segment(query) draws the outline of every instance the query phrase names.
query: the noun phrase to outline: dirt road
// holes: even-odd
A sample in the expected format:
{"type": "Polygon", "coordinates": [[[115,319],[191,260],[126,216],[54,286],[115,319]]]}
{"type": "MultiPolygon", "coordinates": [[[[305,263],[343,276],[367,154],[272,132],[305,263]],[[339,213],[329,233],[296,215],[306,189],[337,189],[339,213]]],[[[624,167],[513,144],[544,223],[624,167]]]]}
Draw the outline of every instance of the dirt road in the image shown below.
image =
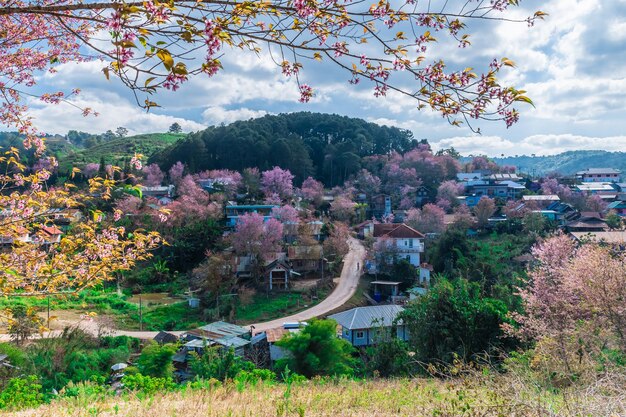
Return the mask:
{"type": "MultiPolygon", "coordinates": [[[[266,322],[253,324],[253,333],[259,333],[272,328],[280,327],[286,322],[292,322],[305,321],[317,317],[322,316],[346,303],[355,293],[358,285],[365,258],[365,249],[359,240],[351,237],[348,242],[350,248],[349,252],[344,258],[343,268],[336,287],[330,295],[318,304],[308,309],[292,315],[266,322]]],[[[153,331],[130,331],[106,329],[100,333],[115,336],[125,335],[142,339],[151,339],[159,332],[153,331]]],[[[99,333],[98,326],[95,322],[89,319],[78,319],[63,325],[78,325],[94,335],[99,333]]],[[[60,334],[60,330],[53,330],[44,333],[43,337],[54,337],[60,334]]],[[[9,340],[9,335],[1,334],[0,341],[9,340]]],[[[185,331],[173,331],[169,332],[178,336],[185,331]]]]}
{"type": "Polygon", "coordinates": [[[365,249],[359,240],[352,238],[348,241],[350,249],[349,253],[344,257],[344,263],[340,278],[337,286],[329,296],[318,304],[308,309],[292,315],[278,319],[266,322],[253,324],[254,328],[252,333],[259,333],[272,328],[280,327],[286,322],[292,322],[305,321],[317,317],[322,316],[346,303],[356,292],[364,262],[365,254],[365,249]]]}

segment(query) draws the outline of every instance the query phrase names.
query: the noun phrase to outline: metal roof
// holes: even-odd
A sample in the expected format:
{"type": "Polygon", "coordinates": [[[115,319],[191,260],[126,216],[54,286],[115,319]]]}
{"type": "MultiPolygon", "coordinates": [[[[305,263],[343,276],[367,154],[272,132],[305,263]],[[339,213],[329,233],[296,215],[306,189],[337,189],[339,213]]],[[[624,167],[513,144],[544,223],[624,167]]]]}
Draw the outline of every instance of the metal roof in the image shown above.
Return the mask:
{"type": "Polygon", "coordinates": [[[334,320],[343,327],[351,330],[356,329],[364,329],[378,327],[390,327],[398,316],[404,309],[397,305],[380,305],[378,306],[358,307],[350,310],[328,316],[329,318],[334,320]]]}
{"type": "Polygon", "coordinates": [[[244,335],[249,333],[249,330],[243,327],[233,324],[221,321],[219,321],[198,328],[198,330],[201,330],[205,332],[211,333],[219,338],[229,336],[239,336],[244,335]]]}
{"type": "Polygon", "coordinates": [[[560,199],[558,195],[550,194],[546,195],[525,195],[521,197],[525,201],[560,201],[560,199]]]}
{"type": "Polygon", "coordinates": [[[620,174],[621,172],[620,170],[611,168],[589,168],[587,169],[582,171],[578,171],[575,175],[596,174],[620,174]]]}

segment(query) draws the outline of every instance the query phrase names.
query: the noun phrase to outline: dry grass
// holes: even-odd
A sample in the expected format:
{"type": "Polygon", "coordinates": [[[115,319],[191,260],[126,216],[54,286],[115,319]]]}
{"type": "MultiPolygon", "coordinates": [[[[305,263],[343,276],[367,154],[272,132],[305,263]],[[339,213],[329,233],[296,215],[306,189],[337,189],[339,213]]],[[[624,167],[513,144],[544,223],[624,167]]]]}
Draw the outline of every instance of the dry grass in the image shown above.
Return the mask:
{"type": "Polygon", "coordinates": [[[59,400],[37,409],[5,414],[23,417],[42,416],[74,417],[83,416],[97,417],[120,416],[145,417],[151,416],[218,417],[226,416],[237,417],[320,416],[329,417],[447,416],[516,417],[555,416],[571,417],[594,416],[618,416],[626,414],[624,380],[616,381],[610,378],[585,389],[573,389],[556,394],[537,391],[523,381],[512,376],[485,377],[475,376],[445,381],[430,379],[325,382],[315,381],[293,386],[290,395],[285,396],[286,386],[282,384],[247,387],[240,391],[232,384],[210,390],[185,390],[143,399],[132,396],[124,398],[111,398],[100,402],[87,398],[59,400]]]}

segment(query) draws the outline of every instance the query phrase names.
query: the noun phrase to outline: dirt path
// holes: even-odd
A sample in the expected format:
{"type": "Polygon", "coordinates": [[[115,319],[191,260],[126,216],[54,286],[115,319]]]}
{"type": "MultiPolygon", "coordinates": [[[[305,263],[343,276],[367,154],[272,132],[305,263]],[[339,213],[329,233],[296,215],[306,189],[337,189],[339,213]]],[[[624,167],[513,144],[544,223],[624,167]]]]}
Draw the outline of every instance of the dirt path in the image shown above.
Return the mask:
{"type": "Polygon", "coordinates": [[[351,238],[348,242],[350,249],[349,253],[344,257],[344,263],[340,278],[337,286],[331,294],[318,304],[308,309],[292,315],[266,322],[253,324],[254,328],[252,332],[259,333],[272,328],[280,327],[286,322],[292,322],[305,321],[317,317],[322,316],[346,303],[355,293],[358,286],[359,280],[364,262],[365,254],[365,249],[359,240],[351,238]]]}

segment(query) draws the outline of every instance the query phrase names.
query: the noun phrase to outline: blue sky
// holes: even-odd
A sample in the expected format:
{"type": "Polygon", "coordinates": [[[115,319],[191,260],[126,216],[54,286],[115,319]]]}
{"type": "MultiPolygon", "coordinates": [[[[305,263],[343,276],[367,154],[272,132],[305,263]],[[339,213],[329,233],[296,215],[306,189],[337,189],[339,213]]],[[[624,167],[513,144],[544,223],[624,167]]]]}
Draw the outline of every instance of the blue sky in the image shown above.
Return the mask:
{"type": "Polygon", "coordinates": [[[521,122],[508,129],[501,123],[480,123],[481,136],[475,135],[466,127],[452,127],[438,115],[417,110],[410,100],[392,94],[385,98],[375,98],[370,89],[354,88],[347,83],[349,75],[327,64],[311,64],[304,68],[303,79],[317,89],[317,96],[308,104],[297,103],[299,95],[293,80],[286,79],[268,57],[259,58],[228,49],[223,61],[225,69],[214,78],[196,77],[175,93],[162,92],[156,98],[163,108],[147,113],[135,105],[133,96],[116,80],[107,81],[102,74],[103,62],[62,65],[56,74],[47,74],[39,79],[40,87],[49,90],[81,88],[83,93],[75,99],[77,105],[92,107],[101,114],[96,118],[84,118],[68,105],[49,105],[33,102],[31,111],[38,127],[47,132],[63,134],[72,129],[98,133],[124,125],[133,133],[164,131],[174,121],[179,122],[186,131],[199,130],[206,126],[274,113],[300,111],[326,112],[358,117],[374,122],[411,129],[417,139],[426,138],[437,148],[453,146],[464,154],[487,154],[491,156],[525,154],[545,155],[576,149],[626,150],[626,0],[559,0],[543,1],[523,0],[522,7],[513,9],[516,16],[524,17],[539,9],[550,14],[546,20],[529,29],[527,25],[502,22],[477,25],[471,28],[473,46],[465,50],[445,43],[438,44],[439,52],[451,67],[463,68],[506,56],[517,63],[517,68],[504,72],[504,81],[527,91],[537,107],[521,106],[521,122]]]}

